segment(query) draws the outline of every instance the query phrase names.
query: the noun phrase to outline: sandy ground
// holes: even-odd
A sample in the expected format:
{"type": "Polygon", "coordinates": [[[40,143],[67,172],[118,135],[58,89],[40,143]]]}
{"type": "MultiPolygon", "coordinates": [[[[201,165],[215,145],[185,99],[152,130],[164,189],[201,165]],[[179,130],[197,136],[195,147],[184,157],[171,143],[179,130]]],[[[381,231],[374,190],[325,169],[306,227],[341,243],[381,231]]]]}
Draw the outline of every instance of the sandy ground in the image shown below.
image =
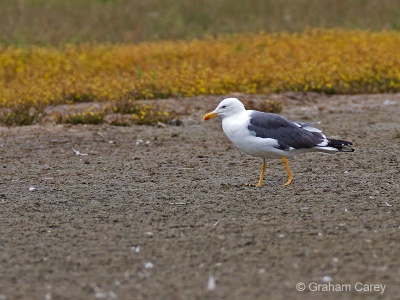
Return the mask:
{"type": "MultiPolygon", "coordinates": [[[[1,175],[0,186],[0,299],[301,299],[399,299],[400,291],[400,98],[400,94],[340,96],[290,93],[272,96],[286,101],[282,115],[298,121],[323,121],[320,127],[329,137],[346,139],[355,143],[356,152],[331,155],[317,153],[301,155],[289,160],[295,179],[289,187],[281,186],[286,180],[285,168],[279,159],[268,161],[265,186],[261,188],[245,186],[248,182],[257,183],[262,160],[244,155],[232,145],[223,134],[219,120],[202,121],[201,116],[215,107],[222,97],[201,97],[185,100],[193,107],[192,114],[183,117],[184,125],[163,127],[135,126],[130,127],[43,125],[14,128],[0,128],[1,175]]],[[[248,99],[262,99],[262,96],[241,96],[248,99]]],[[[168,100],[175,106],[179,100],[168,100]]]]}

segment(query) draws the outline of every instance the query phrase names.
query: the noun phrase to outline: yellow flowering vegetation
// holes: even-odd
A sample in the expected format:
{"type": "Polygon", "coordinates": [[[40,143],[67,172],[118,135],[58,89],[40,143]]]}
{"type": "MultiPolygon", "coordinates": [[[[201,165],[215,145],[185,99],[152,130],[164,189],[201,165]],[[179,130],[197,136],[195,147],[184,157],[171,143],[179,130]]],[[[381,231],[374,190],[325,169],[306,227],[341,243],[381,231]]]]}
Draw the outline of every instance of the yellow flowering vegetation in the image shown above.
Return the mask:
{"type": "MultiPolygon", "coordinates": [[[[110,113],[119,109],[121,101],[133,103],[138,99],[152,99],[172,97],[189,97],[202,94],[224,95],[234,92],[250,94],[264,94],[288,91],[313,91],[329,93],[375,93],[400,91],[400,33],[391,31],[376,32],[339,29],[310,29],[300,33],[281,33],[237,34],[186,41],[167,41],[136,44],[88,44],[59,47],[18,46],[0,47],[0,92],[1,122],[10,124],[19,119],[12,114],[26,113],[28,122],[30,116],[37,119],[48,105],[98,101],[111,103],[110,113]]],[[[165,117],[164,112],[159,113],[165,117]]]]}
{"type": "Polygon", "coordinates": [[[103,122],[106,111],[104,110],[96,110],[92,107],[88,109],[84,109],[80,111],[74,111],[63,113],[55,114],[54,117],[55,121],[59,124],[61,123],[74,124],[72,125],[81,124],[99,124],[103,122]]]}

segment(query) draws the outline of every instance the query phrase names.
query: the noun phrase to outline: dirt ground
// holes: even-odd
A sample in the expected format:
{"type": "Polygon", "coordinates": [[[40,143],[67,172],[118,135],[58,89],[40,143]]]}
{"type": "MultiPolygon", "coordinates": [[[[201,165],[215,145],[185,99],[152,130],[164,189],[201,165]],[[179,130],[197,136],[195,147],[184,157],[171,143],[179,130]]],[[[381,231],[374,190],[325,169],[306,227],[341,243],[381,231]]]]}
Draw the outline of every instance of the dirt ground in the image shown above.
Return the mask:
{"type": "MultiPolygon", "coordinates": [[[[262,160],[242,154],[226,138],[217,119],[203,122],[201,116],[214,108],[223,97],[201,97],[186,99],[193,109],[191,114],[182,117],[185,126],[152,127],[148,126],[117,127],[108,125],[96,126],[39,125],[13,128],[0,127],[1,176],[0,189],[0,300],[21,299],[320,299],[400,299],[400,94],[339,96],[287,93],[270,97],[284,100],[285,106],[281,114],[295,121],[323,121],[320,125],[328,137],[345,139],[353,142],[357,152],[332,155],[316,153],[299,155],[289,161],[294,177],[293,183],[287,187],[281,186],[287,179],[284,166],[280,160],[268,160],[265,184],[262,188],[247,186],[243,183],[257,183],[262,160]]],[[[265,99],[261,96],[240,95],[241,100],[265,99]]],[[[172,106],[183,100],[169,100],[172,106]]]]}

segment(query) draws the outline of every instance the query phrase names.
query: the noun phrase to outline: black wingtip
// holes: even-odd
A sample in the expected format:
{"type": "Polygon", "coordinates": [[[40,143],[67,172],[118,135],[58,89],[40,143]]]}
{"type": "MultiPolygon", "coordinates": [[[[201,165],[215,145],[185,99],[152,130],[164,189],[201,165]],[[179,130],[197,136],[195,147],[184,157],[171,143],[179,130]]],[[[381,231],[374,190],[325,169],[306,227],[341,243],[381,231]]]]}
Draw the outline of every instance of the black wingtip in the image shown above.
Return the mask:
{"type": "Polygon", "coordinates": [[[329,141],[327,146],[332,147],[337,149],[341,152],[355,152],[355,149],[351,147],[353,144],[354,143],[342,140],[329,139],[328,141],[329,141]]]}

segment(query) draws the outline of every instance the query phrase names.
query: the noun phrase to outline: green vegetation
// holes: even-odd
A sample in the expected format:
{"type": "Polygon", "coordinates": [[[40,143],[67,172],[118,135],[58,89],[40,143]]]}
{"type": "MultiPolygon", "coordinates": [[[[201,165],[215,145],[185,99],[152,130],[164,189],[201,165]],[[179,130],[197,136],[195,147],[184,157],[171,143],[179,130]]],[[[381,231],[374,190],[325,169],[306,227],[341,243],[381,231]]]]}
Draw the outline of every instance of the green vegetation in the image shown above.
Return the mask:
{"type": "Polygon", "coordinates": [[[105,110],[97,110],[93,108],[92,108],[81,111],[77,111],[73,112],[63,113],[56,114],[53,116],[57,124],[59,124],[63,123],[76,125],[79,124],[93,124],[95,125],[103,123],[104,118],[105,114],[105,110]]]}
{"type": "Polygon", "coordinates": [[[269,32],[300,32],[309,27],[318,27],[322,28],[343,27],[350,29],[400,30],[400,12],[398,0],[250,0],[243,1],[231,0],[148,0],[142,1],[108,0],[0,0],[0,44],[13,44],[62,45],[66,43],[98,42],[103,43],[119,43],[149,41],[157,41],[161,39],[184,39],[201,38],[207,35],[214,35],[247,32],[257,33],[261,30],[269,32]]]}

